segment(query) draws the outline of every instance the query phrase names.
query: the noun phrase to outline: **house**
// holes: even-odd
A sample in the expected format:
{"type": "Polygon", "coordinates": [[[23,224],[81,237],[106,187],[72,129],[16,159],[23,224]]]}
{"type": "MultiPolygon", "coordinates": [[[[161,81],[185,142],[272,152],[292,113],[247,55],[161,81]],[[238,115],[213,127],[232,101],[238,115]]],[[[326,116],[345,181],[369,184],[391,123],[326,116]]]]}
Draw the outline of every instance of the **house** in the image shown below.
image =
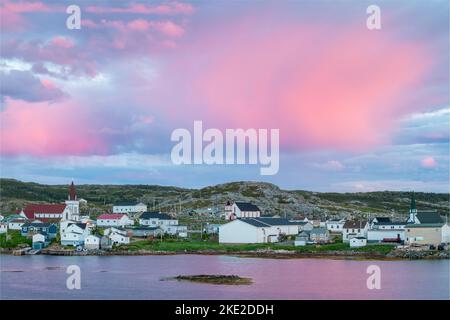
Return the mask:
{"type": "Polygon", "coordinates": [[[141,227],[130,227],[125,229],[130,236],[133,237],[141,237],[145,238],[150,237],[158,237],[165,233],[163,231],[161,228],[157,227],[143,226],[139,226],[141,227]]]}
{"type": "Polygon", "coordinates": [[[155,212],[144,212],[139,219],[139,224],[142,226],[150,226],[154,227],[157,226],[161,228],[165,234],[183,236],[187,236],[187,227],[178,225],[178,219],[176,219],[167,214],[163,213],[155,212]]]}
{"type": "Polygon", "coordinates": [[[111,234],[116,233],[121,234],[126,236],[128,233],[126,229],[120,229],[113,227],[112,227],[105,229],[103,232],[104,235],[109,236],[111,234]]]}
{"type": "Polygon", "coordinates": [[[334,233],[343,233],[343,227],[345,223],[345,219],[342,219],[338,220],[327,220],[326,223],[326,227],[329,232],[334,233]]]}
{"type": "Polygon", "coordinates": [[[4,216],[0,214],[0,222],[4,220],[4,216]]]}
{"type": "Polygon", "coordinates": [[[38,219],[44,222],[56,222],[62,220],[65,216],[66,218],[70,215],[69,210],[66,204],[28,204],[22,210],[19,214],[30,220],[38,219]]]}
{"type": "Polygon", "coordinates": [[[125,214],[103,214],[97,217],[97,226],[100,227],[122,227],[132,225],[134,224],[133,220],[129,219],[129,217],[125,214]]]}
{"type": "Polygon", "coordinates": [[[367,242],[401,242],[405,240],[405,226],[406,222],[394,222],[388,217],[375,217],[370,224],[370,228],[367,233],[367,242]]]}
{"type": "Polygon", "coordinates": [[[84,245],[85,238],[89,235],[89,229],[88,229],[86,224],[80,223],[71,223],[66,227],[64,231],[61,235],[61,245],[66,246],[73,246],[75,247],[84,245]]]}
{"type": "Polygon", "coordinates": [[[294,244],[294,246],[305,246],[309,240],[309,235],[308,233],[303,231],[304,232],[299,233],[295,239],[294,244]]]}
{"type": "Polygon", "coordinates": [[[357,237],[353,237],[349,239],[350,247],[352,248],[363,247],[367,245],[367,239],[365,237],[355,236],[357,237]]]}
{"type": "Polygon", "coordinates": [[[98,250],[100,247],[100,237],[96,235],[91,235],[93,234],[89,235],[84,239],[84,248],[85,248],[89,250],[98,250]]]}
{"type": "Polygon", "coordinates": [[[25,224],[27,220],[24,218],[16,218],[18,219],[13,219],[8,221],[8,230],[21,230],[23,225],[25,224]]]}
{"type": "Polygon", "coordinates": [[[309,231],[309,235],[310,241],[312,241],[316,243],[324,243],[329,242],[329,231],[324,227],[320,227],[316,228],[313,228],[313,229],[309,231]]]}
{"type": "Polygon", "coordinates": [[[278,242],[281,235],[296,235],[299,233],[301,226],[300,224],[305,222],[299,222],[281,218],[258,217],[256,218],[244,218],[236,219],[228,223],[221,225],[219,229],[219,243],[265,243],[278,242]]]}
{"type": "Polygon", "coordinates": [[[130,217],[134,218],[137,215],[146,211],[147,211],[147,205],[141,202],[120,202],[113,205],[113,213],[118,214],[126,214],[130,217]]]}
{"type": "Polygon", "coordinates": [[[48,243],[47,237],[39,233],[32,235],[32,246],[33,250],[40,250],[47,246],[49,242],[48,243]]]}
{"type": "Polygon", "coordinates": [[[176,235],[180,237],[187,237],[187,226],[173,225],[168,225],[166,226],[162,226],[162,230],[163,230],[165,234],[172,235],[176,235]]]}
{"type": "Polygon", "coordinates": [[[114,232],[108,236],[113,244],[129,244],[130,242],[130,238],[127,236],[120,233],[114,232]]]}
{"type": "Polygon", "coordinates": [[[4,222],[0,222],[0,234],[5,233],[8,231],[8,223],[4,222]]]}
{"type": "Polygon", "coordinates": [[[143,212],[139,219],[139,225],[144,226],[161,226],[178,225],[178,220],[174,218],[167,214],[158,212],[143,212]]]}
{"type": "Polygon", "coordinates": [[[206,226],[204,231],[208,234],[218,234],[221,224],[214,224],[208,223],[206,226]]]}
{"type": "Polygon", "coordinates": [[[47,241],[48,241],[55,238],[58,232],[58,228],[57,228],[56,224],[51,223],[47,222],[39,222],[33,221],[35,222],[27,222],[22,225],[21,230],[21,235],[26,237],[30,237],[33,235],[38,233],[44,236],[47,241]]]}
{"type": "Polygon", "coordinates": [[[348,220],[350,221],[346,221],[343,227],[343,242],[349,242],[350,239],[354,237],[362,237],[366,238],[369,227],[367,220],[348,220]]]}
{"type": "Polygon", "coordinates": [[[259,217],[261,216],[261,212],[259,208],[255,205],[248,202],[234,202],[231,206],[231,210],[229,209],[227,210],[228,214],[226,217],[227,220],[233,220],[237,218],[252,218],[259,217]]]}
{"type": "Polygon", "coordinates": [[[405,226],[405,233],[406,243],[410,245],[414,244],[425,245],[438,245],[442,243],[450,243],[450,229],[448,222],[444,222],[439,213],[435,211],[418,211],[416,208],[415,198],[413,192],[411,199],[411,204],[409,213],[409,217],[405,226]]]}

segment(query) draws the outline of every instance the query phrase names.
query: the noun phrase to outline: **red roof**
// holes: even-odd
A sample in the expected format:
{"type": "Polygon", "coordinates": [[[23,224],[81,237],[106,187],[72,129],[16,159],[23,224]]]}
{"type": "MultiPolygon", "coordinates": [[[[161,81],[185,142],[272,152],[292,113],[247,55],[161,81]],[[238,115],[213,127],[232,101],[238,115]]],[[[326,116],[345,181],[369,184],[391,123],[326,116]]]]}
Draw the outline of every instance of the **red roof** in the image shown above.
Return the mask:
{"type": "Polygon", "coordinates": [[[23,210],[23,211],[28,219],[35,219],[35,214],[38,213],[62,214],[66,207],[66,204],[28,204],[23,210]]]}
{"type": "Polygon", "coordinates": [[[96,219],[106,219],[113,220],[120,219],[124,216],[126,215],[124,214],[103,214],[97,217],[99,218],[96,219]]]}

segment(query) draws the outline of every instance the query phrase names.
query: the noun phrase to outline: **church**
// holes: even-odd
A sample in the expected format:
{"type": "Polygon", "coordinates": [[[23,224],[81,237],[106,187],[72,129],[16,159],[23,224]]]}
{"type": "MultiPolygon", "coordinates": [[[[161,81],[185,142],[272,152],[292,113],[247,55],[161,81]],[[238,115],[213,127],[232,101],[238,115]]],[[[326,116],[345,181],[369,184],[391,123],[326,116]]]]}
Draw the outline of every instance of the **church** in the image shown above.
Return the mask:
{"type": "Polygon", "coordinates": [[[43,222],[59,222],[63,220],[80,221],[79,202],[77,195],[75,186],[73,182],[69,186],[68,193],[68,197],[64,204],[29,204],[25,206],[26,207],[17,213],[29,220],[39,220],[43,222]]]}

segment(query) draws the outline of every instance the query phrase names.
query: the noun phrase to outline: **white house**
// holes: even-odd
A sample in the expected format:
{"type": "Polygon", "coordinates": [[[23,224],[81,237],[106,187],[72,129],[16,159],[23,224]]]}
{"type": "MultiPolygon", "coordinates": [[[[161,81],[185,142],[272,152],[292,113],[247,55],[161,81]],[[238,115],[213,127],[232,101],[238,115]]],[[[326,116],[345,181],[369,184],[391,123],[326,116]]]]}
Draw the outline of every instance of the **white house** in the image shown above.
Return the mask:
{"type": "Polygon", "coordinates": [[[303,232],[299,233],[297,237],[296,237],[294,242],[294,246],[305,246],[309,240],[309,234],[306,232],[303,232]]]}
{"type": "Polygon", "coordinates": [[[128,236],[115,232],[114,232],[110,234],[109,237],[113,244],[128,244],[130,243],[130,239],[128,236]]]}
{"type": "Polygon", "coordinates": [[[134,224],[133,220],[129,219],[127,215],[125,214],[103,214],[97,217],[97,226],[100,227],[122,227],[134,224]]]}
{"type": "Polygon", "coordinates": [[[4,220],[4,216],[0,214],[0,221],[3,221],[4,220]]]}
{"type": "Polygon", "coordinates": [[[89,250],[98,250],[100,247],[100,237],[99,237],[95,235],[88,235],[84,240],[84,248],[88,249],[89,250]]]}
{"type": "Polygon", "coordinates": [[[18,219],[13,219],[8,222],[8,230],[20,230],[22,229],[22,225],[26,223],[26,219],[22,218],[16,218],[18,219]]]}
{"type": "Polygon", "coordinates": [[[104,235],[109,236],[111,234],[116,233],[124,235],[127,235],[127,231],[122,229],[119,229],[112,227],[105,229],[103,232],[104,235]]]}
{"type": "Polygon", "coordinates": [[[367,239],[365,237],[361,237],[357,236],[358,237],[353,237],[349,240],[350,246],[351,247],[353,248],[358,247],[363,247],[367,245],[367,239]]]}
{"type": "Polygon", "coordinates": [[[139,219],[139,223],[141,226],[160,227],[163,231],[163,232],[167,234],[183,236],[187,236],[187,227],[178,225],[178,220],[165,213],[153,212],[144,212],[139,219]]]}
{"type": "Polygon", "coordinates": [[[85,237],[86,238],[89,234],[89,230],[86,225],[87,224],[79,223],[70,223],[65,229],[63,233],[61,233],[61,245],[68,246],[80,246],[84,244],[85,237]]]}
{"type": "Polygon", "coordinates": [[[365,220],[348,220],[350,221],[346,221],[343,227],[343,242],[349,242],[350,239],[356,237],[362,237],[367,238],[367,234],[369,227],[369,223],[365,220]]]}
{"type": "Polygon", "coordinates": [[[292,221],[280,218],[260,217],[258,218],[248,218],[236,219],[228,223],[221,225],[219,229],[219,243],[264,243],[279,242],[279,235],[298,235],[300,228],[300,222],[292,221]]]}
{"type": "Polygon", "coordinates": [[[370,228],[367,233],[367,242],[399,242],[405,240],[405,226],[406,222],[392,222],[390,218],[386,217],[375,217],[370,224],[370,228]]]}
{"type": "Polygon", "coordinates": [[[234,202],[231,206],[231,210],[229,209],[226,210],[228,215],[226,218],[228,220],[233,220],[237,218],[252,218],[259,217],[261,216],[261,212],[259,208],[255,205],[247,202],[234,202]]]}
{"type": "Polygon", "coordinates": [[[336,233],[342,233],[343,231],[343,227],[345,223],[345,219],[340,219],[342,220],[327,220],[326,223],[326,227],[329,232],[336,233]]]}
{"type": "Polygon", "coordinates": [[[4,222],[0,222],[0,234],[5,233],[7,232],[8,228],[8,224],[4,222]]]}
{"type": "Polygon", "coordinates": [[[131,214],[133,215],[138,213],[142,213],[146,211],[147,211],[147,205],[141,202],[121,202],[113,205],[113,213],[122,214],[131,214]]]}

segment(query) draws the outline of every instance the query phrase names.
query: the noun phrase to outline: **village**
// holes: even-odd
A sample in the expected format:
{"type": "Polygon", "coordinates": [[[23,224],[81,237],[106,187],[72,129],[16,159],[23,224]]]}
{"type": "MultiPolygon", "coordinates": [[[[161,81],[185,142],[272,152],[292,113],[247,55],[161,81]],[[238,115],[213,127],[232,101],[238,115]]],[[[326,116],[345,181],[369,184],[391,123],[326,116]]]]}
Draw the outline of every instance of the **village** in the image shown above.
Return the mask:
{"type": "Polygon", "coordinates": [[[357,250],[367,247],[408,248],[418,250],[447,252],[450,241],[450,227],[447,220],[436,211],[417,210],[414,193],[411,194],[411,202],[407,221],[395,221],[389,217],[374,216],[368,219],[342,219],[321,221],[305,217],[294,219],[277,216],[265,216],[257,206],[251,203],[229,200],[223,207],[223,212],[213,220],[195,224],[191,223],[180,223],[179,218],[167,213],[156,211],[149,211],[146,204],[139,202],[123,202],[115,203],[109,212],[102,213],[93,219],[80,213],[80,206],[87,201],[78,198],[74,182],[69,185],[67,199],[64,203],[52,204],[28,204],[14,214],[0,216],[0,236],[3,236],[2,249],[15,249],[11,252],[18,255],[44,253],[51,254],[115,252],[114,250],[129,250],[133,248],[143,248],[150,244],[175,244],[174,248],[202,248],[199,244],[210,244],[203,247],[220,249],[226,246],[240,248],[244,245],[254,245],[250,248],[264,248],[264,245],[278,245],[280,249],[323,248],[338,248],[350,250],[357,250]]]}

